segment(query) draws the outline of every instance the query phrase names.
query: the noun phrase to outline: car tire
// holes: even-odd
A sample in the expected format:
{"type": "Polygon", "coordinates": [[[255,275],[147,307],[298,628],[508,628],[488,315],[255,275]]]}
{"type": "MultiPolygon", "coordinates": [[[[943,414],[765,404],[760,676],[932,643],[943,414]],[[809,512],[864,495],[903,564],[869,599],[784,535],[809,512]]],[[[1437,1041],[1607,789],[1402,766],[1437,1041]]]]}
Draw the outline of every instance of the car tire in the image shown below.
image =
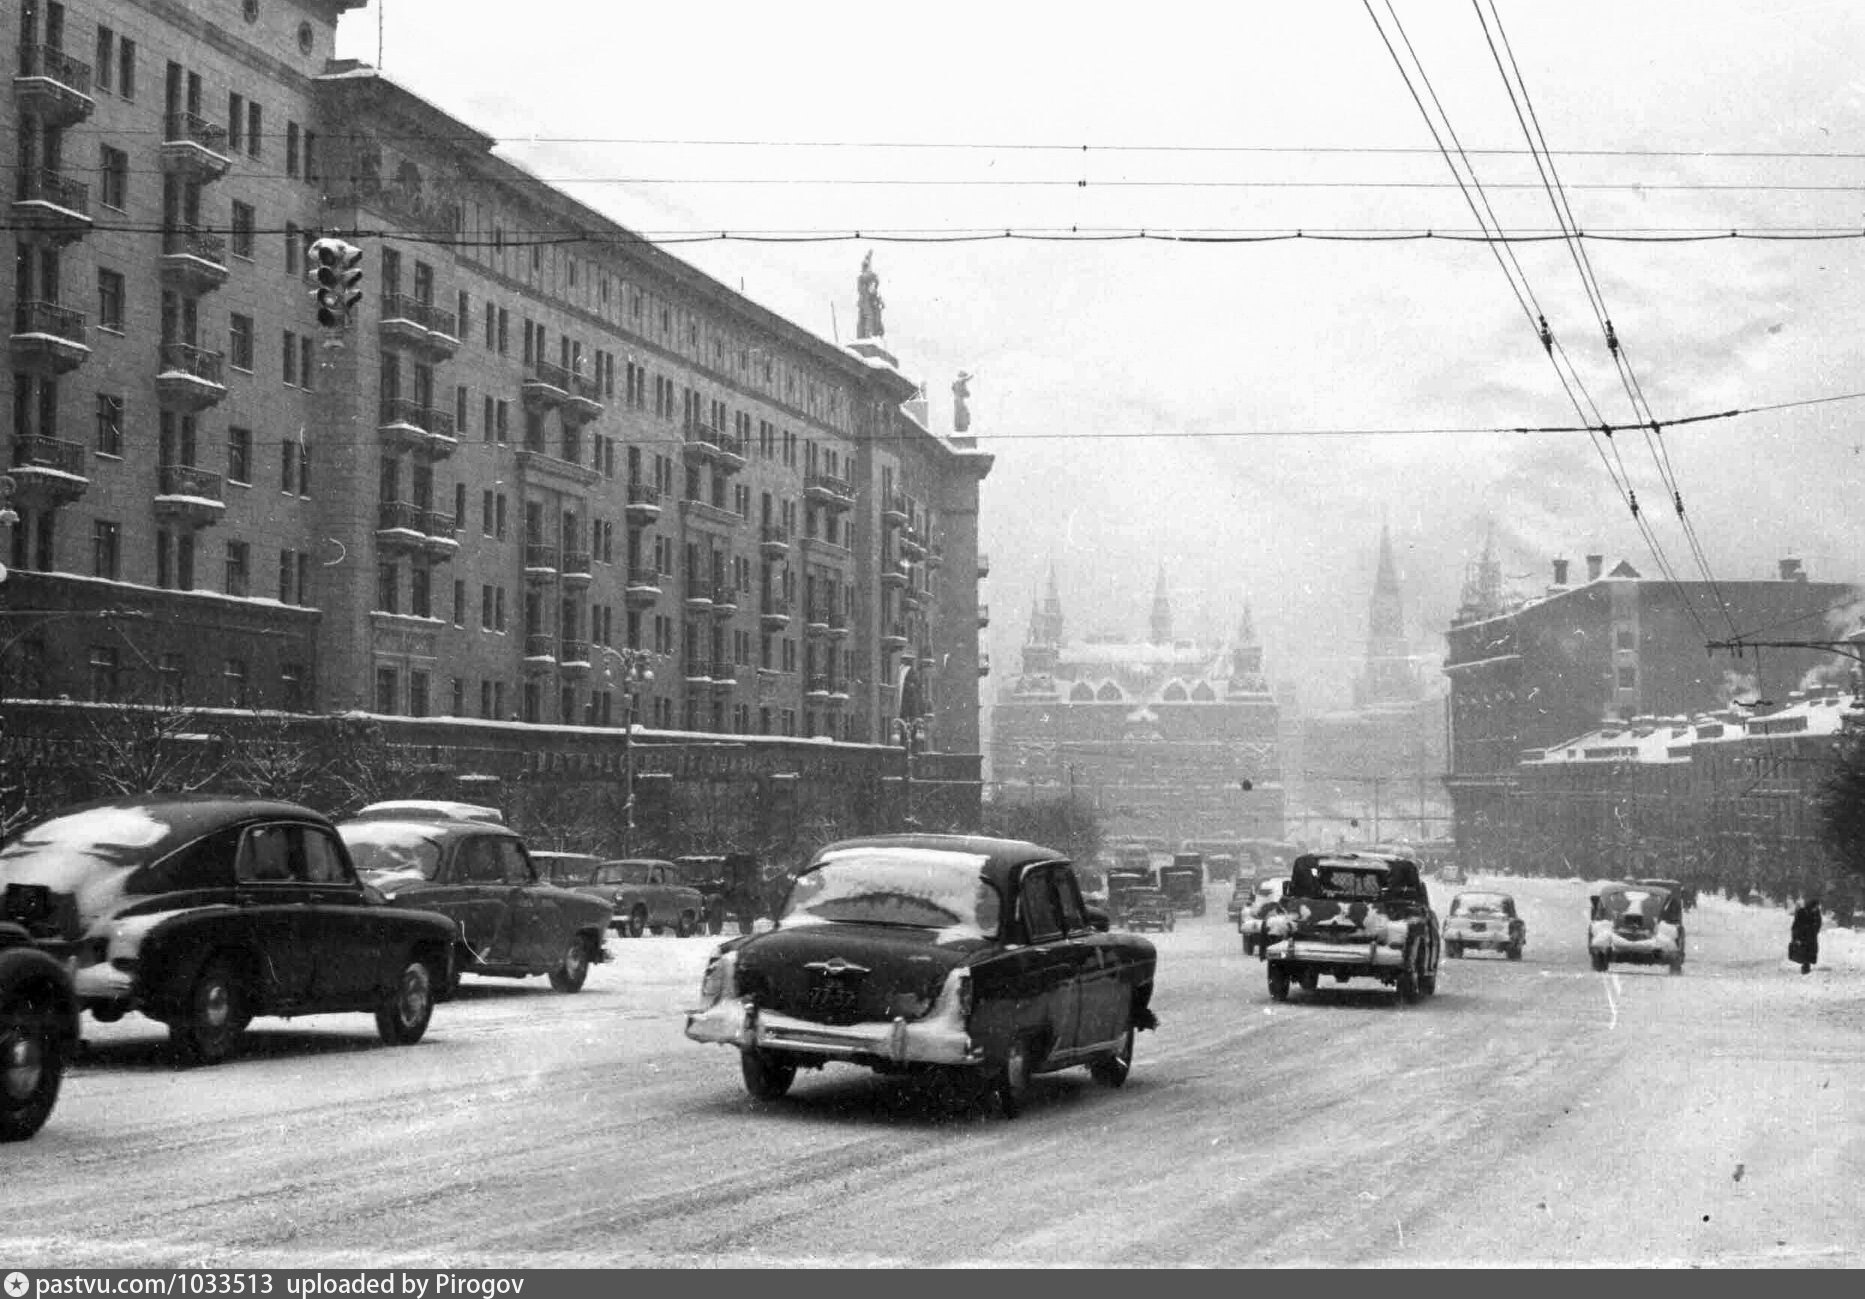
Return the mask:
{"type": "Polygon", "coordinates": [[[648,915],[646,906],[637,904],[629,915],[627,923],[627,930],[630,937],[641,938],[648,927],[648,915]]]}
{"type": "Polygon", "coordinates": [[[723,932],[726,916],[725,909],[722,903],[708,905],[706,919],[706,931],[711,936],[718,936],[723,932]]]}
{"type": "Polygon", "coordinates": [[[746,1091],[756,1101],[772,1101],[781,1098],[789,1091],[797,1071],[797,1065],[777,1056],[754,1048],[741,1049],[741,1073],[746,1091]]]}
{"type": "Polygon", "coordinates": [[[1422,995],[1426,998],[1435,996],[1437,991],[1438,973],[1436,969],[1425,971],[1421,969],[1419,977],[1419,984],[1422,995]]]}
{"type": "Polygon", "coordinates": [[[562,994],[573,994],[581,990],[587,978],[590,966],[589,942],[583,934],[573,936],[560,964],[548,972],[549,981],[553,989],[562,994]]]}
{"type": "Polygon", "coordinates": [[[691,912],[681,912],[677,918],[674,928],[675,937],[685,938],[693,934],[697,927],[694,917],[691,912]]]}
{"type": "Polygon", "coordinates": [[[1673,976],[1681,976],[1684,971],[1684,958],[1680,955],[1668,963],[1668,973],[1673,976]]]}
{"type": "Polygon", "coordinates": [[[1591,968],[1596,972],[1604,973],[1608,970],[1610,963],[1610,958],[1604,953],[1593,950],[1590,954],[1591,968]]]}
{"type": "Polygon", "coordinates": [[[432,1016],[435,1003],[435,981],[430,964],[419,957],[410,957],[397,976],[395,983],[376,1010],[376,1022],[381,1039],[390,1045],[409,1046],[419,1042],[424,1035],[432,1016]]]}
{"type": "Polygon", "coordinates": [[[1282,962],[1272,961],[1268,963],[1267,975],[1268,990],[1273,1000],[1287,1002],[1290,994],[1290,979],[1286,967],[1282,962]]]}
{"type": "Polygon", "coordinates": [[[1097,1083],[1110,1088],[1120,1088],[1128,1078],[1131,1068],[1135,1043],[1135,1029],[1129,1025],[1120,1045],[1113,1054],[1090,1065],[1090,1075],[1097,1083]]]}
{"type": "Polygon", "coordinates": [[[997,1065],[992,1081],[991,1088],[1004,1118],[1013,1120],[1022,1112],[1027,1098],[1032,1072],[1029,1043],[1020,1037],[1012,1040],[1006,1049],[1004,1059],[997,1065]]]}
{"type": "Polygon", "coordinates": [[[245,992],[232,964],[223,958],[213,958],[205,965],[188,992],[185,1005],[169,1026],[171,1045],[179,1062],[186,1066],[219,1064],[232,1055],[250,1018],[245,992]]]}
{"type": "Polygon", "coordinates": [[[1318,988],[1320,974],[1318,970],[1308,969],[1302,971],[1299,977],[1299,985],[1305,993],[1314,993],[1318,988]]]}
{"type": "Polygon", "coordinates": [[[1404,963],[1400,969],[1395,984],[1396,999],[1399,1003],[1409,1005],[1418,1003],[1424,994],[1421,982],[1420,967],[1423,957],[1415,946],[1407,951],[1404,963]]]}
{"type": "Polygon", "coordinates": [[[59,1025],[55,991],[40,980],[29,986],[18,986],[0,993],[0,1142],[22,1141],[31,1137],[47,1122],[56,1104],[65,1065],[65,1041],[59,1025]]]}
{"type": "Polygon", "coordinates": [[[1463,955],[1463,948],[1461,944],[1457,943],[1447,943],[1445,947],[1445,953],[1448,958],[1453,959],[1461,959],[1463,955]]]}
{"type": "Polygon", "coordinates": [[[1523,948],[1522,944],[1518,942],[1510,945],[1507,949],[1507,959],[1511,961],[1519,961],[1523,959],[1523,948]]]}

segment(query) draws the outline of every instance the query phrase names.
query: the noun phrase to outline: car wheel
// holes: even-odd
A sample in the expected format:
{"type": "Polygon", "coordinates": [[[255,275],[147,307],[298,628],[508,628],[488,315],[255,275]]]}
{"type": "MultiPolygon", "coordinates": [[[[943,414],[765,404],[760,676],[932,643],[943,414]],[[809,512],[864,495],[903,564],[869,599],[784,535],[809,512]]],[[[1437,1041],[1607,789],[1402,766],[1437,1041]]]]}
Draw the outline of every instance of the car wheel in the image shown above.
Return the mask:
{"type": "Polygon", "coordinates": [[[1267,978],[1269,994],[1277,1001],[1288,1001],[1290,992],[1290,980],[1284,963],[1273,961],[1268,964],[1267,978]]]}
{"type": "Polygon", "coordinates": [[[1423,996],[1420,973],[1422,958],[1420,952],[1415,948],[1407,951],[1404,963],[1398,973],[1395,986],[1398,1002],[1405,1004],[1416,1004],[1423,996]]]}
{"type": "Polygon", "coordinates": [[[55,1105],[63,1076],[65,1050],[51,993],[36,987],[18,987],[0,996],[0,1143],[29,1139],[45,1124],[55,1105]]]}
{"type": "Polygon", "coordinates": [[[1003,1060],[997,1067],[992,1087],[1004,1117],[1012,1120],[1021,1113],[1028,1093],[1031,1075],[1031,1066],[1028,1043],[1023,1038],[1016,1038],[1009,1044],[1003,1060]]]}
{"type": "Polygon", "coordinates": [[[1684,958],[1680,955],[1668,963],[1668,971],[1670,975],[1677,976],[1681,975],[1684,970],[1684,958]]]}
{"type": "Polygon", "coordinates": [[[648,913],[644,905],[637,905],[631,912],[628,918],[628,933],[630,937],[638,938],[642,937],[647,928],[648,913]]]}
{"type": "Polygon", "coordinates": [[[694,918],[690,912],[682,912],[677,918],[674,931],[676,936],[682,938],[692,935],[697,927],[694,918]]]}
{"type": "Polygon", "coordinates": [[[787,1093],[795,1078],[798,1066],[769,1053],[752,1048],[741,1050],[741,1073],[747,1093],[755,1100],[768,1101],[779,1099],[787,1093]]]}
{"type": "Polygon", "coordinates": [[[1114,1054],[1090,1065],[1090,1073],[1096,1082],[1111,1088],[1118,1088],[1122,1086],[1130,1073],[1135,1043],[1135,1029],[1130,1025],[1114,1054]]]}
{"type": "Polygon", "coordinates": [[[223,959],[211,959],[197,978],[178,1017],[169,1025],[171,1045],[183,1065],[210,1065],[222,1062],[232,1054],[243,1031],[250,1020],[244,991],[232,965],[223,959]]]}
{"type": "Polygon", "coordinates": [[[376,1010],[376,1021],[380,1037],[388,1044],[402,1046],[414,1045],[422,1038],[431,1019],[435,1002],[434,978],[431,968],[425,960],[411,957],[400,972],[393,987],[376,1010]]]}
{"type": "Polygon", "coordinates": [[[709,935],[716,936],[720,935],[724,929],[725,917],[725,910],[722,904],[714,904],[708,906],[706,921],[706,928],[709,935]]]}
{"type": "Polygon", "coordinates": [[[1319,980],[1319,970],[1308,969],[1303,971],[1299,978],[1299,985],[1304,992],[1311,993],[1317,991],[1319,980]]]}
{"type": "Polygon", "coordinates": [[[1519,943],[1513,943],[1507,949],[1507,959],[1514,961],[1519,961],[1523,959],[1523,946],[1519,943]]]}
{"type": "Polygon", "coordinates": [[[1597,951],[1591,951],[1590,956],[1592,970],[1603,973],[1609,969],[1610,959],[1605,953],[1597,951]]]}
{"type": "Polygon", "coordinates": [[[1447,943],[1445,947],[1445,952],[1448,958],[1453,959],[1461,959],[1463,952],[1462,945],[1457,943],[1447,943]]]}
{"type": "Polygon", "coordinates": [[[590,968],[589,943],[582,934],[573,936],[560,964],[549,972],[549,981],[556,991],[567,994],[576,993],[583,987],[590,968]]]}
{"type": "Polygon", "coordinates": [[[1421,969],[1419,980],[1420,989],[1423,996],[1428,998],[1437,995],[1438,970],[1434,969],[1427,971],[1421,969]]]}

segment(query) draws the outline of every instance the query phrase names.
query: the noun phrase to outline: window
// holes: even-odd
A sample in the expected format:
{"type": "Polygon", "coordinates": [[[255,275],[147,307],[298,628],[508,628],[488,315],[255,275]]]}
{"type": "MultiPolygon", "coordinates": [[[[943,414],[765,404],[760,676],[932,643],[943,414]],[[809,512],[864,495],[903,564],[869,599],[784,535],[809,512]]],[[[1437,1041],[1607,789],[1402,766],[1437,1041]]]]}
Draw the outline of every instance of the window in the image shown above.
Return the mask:
{"type": "Polygon", "coordinates": [[[466,582],[456,579],[453,584],[453,609],[452,620],[455,626],[464,627],[466,616],[466,582]]]}
{"type": "Polygon", "coordinates": [[[494,533],[494,493],[488,488],[482,492],[482,534],[487,537],[492,537],[494,533]]]}
{"type": "Polygon", "coordinates": [[[280,689],[282,706],[289,711],[306,711],[309,704],[304,665],[296,662],[285,662],[280,666],[280,689]]]}
{"type": "Polygon", "coordinates": [[[228,431],[228,465],[227,476],[229,482],[243,485],[251,483],[252,433],[250,429],[231,426],[228,431]]]}
{"type": "Polygon", "coordinates": [[[100,150],[100,200],[103,205],[117,211],[126,211],[127,202],[128,154],[123,151],[104,144],[100,150]]]}
{"type": "Polygon", "coordinates": [[[298,386],[298,362],[299,350],[297,346],[297,337],[293,331],[287,330],[283,332],[283,338],[281,358],[283,382],[288,386],[298,386]]]}
{"type": "Polygon", "coordinates": [[[376,609],[383,612],[394,613],[399,612],[399,570],[393,562],[383,562],[378,564],[378,591],[376,609]]]}
{"type": "Polygon", "coordinates": [[[501,493],[495,497],[495,535],[497,540],[504,541],[507,536],[507,497],[501,493]]]}
{"type": "Polygon", "coordinates": [[[256,159],[261,156],[262,122],[262,108],[255,102],[249,102],[247,108],[247,122],[246,149],[249,156],[256,159]]]}
{"type": "Polygon", "coordinates": [[[282,549],[279,554],[277,596],[278,600],[284,604],[296,603],[296,575],[295,552],[289,549],[282,549]]]}
{"type": "Polygon", "coordinates": [[[247,542],[230,540],[226,542],[225,561],[225,593],[234,596],[248,596],[250,591],[249,547],[247,542]]]}
{"type": "Polygon", "coordinates": [[[409,676],[408,715],[415,717],[424,717],[428,715],[429,707],[429,673],[422,670],[411,670],[409,676]]]}
{"type": "Polygon", "coordinates": [[[1621,650],[1631,650],[1636,648],[1635,633],[1629,628],[1622,628],[1616,630],[1616,647],[1621,650]]]}
{"type": "Polygon", "coordinates": [[[481,594],[481,629],[489,631],[494,629],[494,613],[493,609],[494,587],[490,584],[483,584],[481,594]]]}
{"type": "Polygon", "coordinates": [[[432,616],[431,605],[431,570],[424,564],[418,562],[411,566],[409,612],[413,616],[425,618],[432,616]]]}
{"type": "Polygon", "coordinates": [[[96,396],[96,452],[101,455],[121,457],[123,453],[124,398],[119,395],[99,392],[96,396]]]}
{"type": "Polygon", "coordinates": [[[252,205],[234,199],[232,207],[230,247],[234,255],[250,261],[254,255],[255,212],[252,205]]]}
{"type": "Polygon", "coordinates": [[[242,658],[226,658],[223,665],[223,696],[225,705],[229,707],[245,708],[250,706],[247,663],[242,658]]]}
{"type": "Polygon", "coordinates": [[[95,52],[93,78],[96,88],[107,91],[113,87],[114,33],[109,27],[100,24],[96,30],[95,52]]]}
{"type": "Polygon", "coordinates": [[[507,631],[506,592],[502,586],[495,588],[495,630],[502,633],[507,631]]]}
{"type": "Polygon", "coordinates": [[[300,384],[307,392],[313,388],[314,367],[313,362],[313,341],[309,336],[299,337],[300,365],[299,363],[300,384]]]}
{"type": "Polygon", "coordinates": [[[378,714],[395,714],[397,705],[398,685],[396,668],[391,667],[377,667],[376,672],[375,709],[378,714]]]}
{"type": "Polygon", "coordinates": [[[451,684],[451,699],[449,711],[449,715],[456,716],[465,716],[466,712],[465,703],[465,682],[463,678],[453,677],[451,684]]]}
{"type": "Polygon", "coordinates": [[[166,589],[191,590],[194,586],[194,549],[195,539],[191,531],[161,529],[157,535],[157,585],[166,589]]]}
{"type": "Polygon", "coordinates": [[[96,577],[114,580],[119,577],[120,545],[120,528],[118,522],[99,519],[93,522],[93,573],[96,577]]]}
{"type": "Polygon", "coordinates": [[[242,147],[244,138],[245,112],[245,97],[236,92],[229,92],[227,144],[236,152],[242,147]]]}
{"type": "Polygon", "coordinates": [[[1623,666],[1617,669],[1617,684],[1620,689],[1635,689],[1637,685],[1637,668],[1629,666],[1623,666]]]}
{"type": "Polygon", "coordinates": [[[296,494],[298,475],[298,464],[301,448],[297,442],[287,441],[282,444],[281,478],[280,491],[286,494],[296,494]]]}
{"type": "Polygon", "coordinates": [[[99,267],[98,272],[98,323],[100,328],[120,333],[124,330],[125,283],[123,275],[118,272],[99,267]]]}
{"type": "Polygon", "coordinates": [[[318,179],[315,150],[316,140],[316,133],[307,129],[303,133],[303,178],[307,181],[314,181],[318,179]]]}
{"type": "Polygon", "coordinates": [[[92,646],[90,652],[90,698],[95,701],[112,701],[119,698],[120,682],[119,652],[115,646],[92,646]]]}
{"type": "Polygon", "coordinates": [[[301,249],[304,243],[304,231],[292,221],[285,224],[285,268],[288,274],[296,275],[301,273],[301,249]]]}
{"type": "Polygon", "coordinates": [[[286,176],[294,178],[300,176],[300,151],[301,127],[294,121],[288,121],[286,136],[286,176]]]}
{"type": "Polygon", "coordinates": [[[252,316],[232,312],[230,316],[229,363],[233,368],[249,373],[254,370],[255,331],[252,316]]]}
{"type": "Polygon", "coordinates": [[[136,67],[135,59],[136,45],[134,41],[127,38],[120,38],[118,42],[117,79],[117,92],[125,101],[133,101],[135,97],[136,67]]]}
{"type": "Polygon", "coordinates": [[[186,695],[185,654],[171,652],[162,654],[158,666],[160,703],[170,706],[177,706],[184,703],[186,695]]]}
{"type": "Polygon", "coordinates": [[[488,679],[482,679],[480,686],[480,713],[482,717],[491,718],[495,716],[493,700],[492,682],[488,679]]]}

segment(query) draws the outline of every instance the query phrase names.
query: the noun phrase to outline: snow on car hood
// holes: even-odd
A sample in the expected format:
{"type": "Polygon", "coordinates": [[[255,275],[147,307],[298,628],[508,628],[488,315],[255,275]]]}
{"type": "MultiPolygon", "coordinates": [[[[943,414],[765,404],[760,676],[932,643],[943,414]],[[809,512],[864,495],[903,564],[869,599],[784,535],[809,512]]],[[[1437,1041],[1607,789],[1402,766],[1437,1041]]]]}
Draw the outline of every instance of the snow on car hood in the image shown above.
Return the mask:
{"type": "Polygon", "coordinates": [[[0,887],[14,883],[45,886],[55,894],[72,894],[79,915],[87,921],[119,904],[130,874],[150,861],[150,850],[173,833],[173,827],[142,806],[105,806],[53,818],[25,830],[0,850],[0,887]]]}

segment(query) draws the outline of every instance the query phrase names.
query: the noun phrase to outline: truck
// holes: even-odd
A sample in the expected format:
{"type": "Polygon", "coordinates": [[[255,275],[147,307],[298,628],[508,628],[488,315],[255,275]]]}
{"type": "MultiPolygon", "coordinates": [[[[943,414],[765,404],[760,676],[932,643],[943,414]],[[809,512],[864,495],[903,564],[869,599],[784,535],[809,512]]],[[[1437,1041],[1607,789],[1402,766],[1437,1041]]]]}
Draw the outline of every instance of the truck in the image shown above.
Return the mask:
{"type": "Polygon", "coordinates": [[[1157,873],[1160,887],[1168,898],[1175,912],[1186,913],[1196,917],[1204,915],[1206,907],[1204,892],[1205,868],[1202,854],[1194,852],[1182,852],[1174,855],[1171,864],[1160,868],[1157,873]]]}
{"type": "Polygon", "coordinates": [[[1304,854],[1295,860],[1282,910],[1267,917],[1264,954],[1269,991],[1273,999],[1286,1002],[1293,984],[1312,994],[1324,974],[1343,984],[1353,978],[1371,978],[1395,990],[1397,1003],[1411,1004],[1435,994],[1442,953],[1442,933],[1415,860],[1370,850],[1304,854]]]}
{"type": "Polygon", "coordinates": [[[728,918],[735,921],[740,934],[749,934],[755,921],[766,912],[761,868],[755,853],[727,852],[720,854],[698,854],[676,857],[675,863],[685,884],[698,890],[704,900],[704,922],[709,935],[720,935],[728,918]]]}
{"type": "Polygon", "coordinates": [[[1144,869],[1118,865],[1108,870],[1106,878],[1107,892],[1107,909],[1115,923],[1123,923],[1127,912],[1129,895],[1135,891],[1156,888],[1157,882],[1150,868],[1144,869]]]}

